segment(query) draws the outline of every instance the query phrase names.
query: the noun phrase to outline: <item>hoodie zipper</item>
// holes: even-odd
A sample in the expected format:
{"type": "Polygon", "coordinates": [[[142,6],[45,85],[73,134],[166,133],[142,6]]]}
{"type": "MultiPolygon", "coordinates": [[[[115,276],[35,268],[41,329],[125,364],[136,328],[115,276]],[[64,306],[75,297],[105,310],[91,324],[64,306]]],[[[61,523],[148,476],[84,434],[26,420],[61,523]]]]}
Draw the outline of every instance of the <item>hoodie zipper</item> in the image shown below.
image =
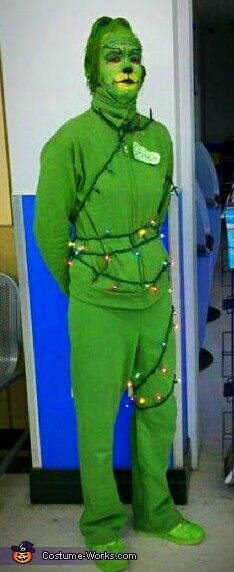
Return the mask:
{"type": "MultiPolygon", "coordinates": [[[[138,217],[139,212],[137,211],[138,204],[136,203],[134,190],[135,188],[135,178],[133,170],[131,153],[130,153],[127,144],[124,139],[123,144],[123,150],[126,157],[126,168],[128,173],[129,187],[130,191],[131,209],[131,224],[132,226],[131,231],[138,226],[136,219],[136,213],[138,217]]],[[[136,254],[138,260],[140,280],[145,280],[144,267],[142,256],[137,256],[136,254]]],[[[136,248],[137,250],[137,245],[136,248]]]]}

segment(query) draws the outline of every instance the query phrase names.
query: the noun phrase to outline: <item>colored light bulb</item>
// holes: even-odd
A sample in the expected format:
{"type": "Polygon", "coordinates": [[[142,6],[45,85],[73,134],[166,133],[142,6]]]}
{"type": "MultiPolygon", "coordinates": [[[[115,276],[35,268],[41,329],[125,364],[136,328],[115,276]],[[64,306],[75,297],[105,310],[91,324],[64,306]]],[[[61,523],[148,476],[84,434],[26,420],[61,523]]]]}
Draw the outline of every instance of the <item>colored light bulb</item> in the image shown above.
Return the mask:
{"type": "Polygon", "coordinates": [[[109,265],[111,261],[111,258],[107,253],[104,257],[104,258],[109,265]]]}

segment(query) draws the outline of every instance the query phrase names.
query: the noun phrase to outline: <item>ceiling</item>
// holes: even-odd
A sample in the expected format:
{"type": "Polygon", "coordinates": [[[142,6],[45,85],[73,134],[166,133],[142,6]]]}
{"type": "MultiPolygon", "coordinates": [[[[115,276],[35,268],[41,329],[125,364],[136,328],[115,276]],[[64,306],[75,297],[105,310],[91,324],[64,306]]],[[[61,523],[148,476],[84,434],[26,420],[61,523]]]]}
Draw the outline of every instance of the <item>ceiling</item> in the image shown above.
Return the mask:
{"type": "Polygon", "coordinates": [[[195,5],[201,21],[205,26],[218,27],[234,27],[234,0],[194,0],[195,5]]]}

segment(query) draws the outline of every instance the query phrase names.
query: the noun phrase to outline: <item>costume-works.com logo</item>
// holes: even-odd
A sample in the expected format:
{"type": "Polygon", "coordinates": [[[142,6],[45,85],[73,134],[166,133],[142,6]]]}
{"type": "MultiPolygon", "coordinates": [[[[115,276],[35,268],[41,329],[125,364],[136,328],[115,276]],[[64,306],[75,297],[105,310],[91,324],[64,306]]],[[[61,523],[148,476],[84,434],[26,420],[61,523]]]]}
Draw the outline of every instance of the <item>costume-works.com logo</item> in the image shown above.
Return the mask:
{"type": "Polygon", "coordinates": [[[18,545],[20,546],[14,546],[16,545],[11,546],[13,560],[21,564],[25,564],[31,561],[33,557],[33,553],[35,552],[35,548],[33,548],[33,543],[27,541],[23,541],[18,545]]]}

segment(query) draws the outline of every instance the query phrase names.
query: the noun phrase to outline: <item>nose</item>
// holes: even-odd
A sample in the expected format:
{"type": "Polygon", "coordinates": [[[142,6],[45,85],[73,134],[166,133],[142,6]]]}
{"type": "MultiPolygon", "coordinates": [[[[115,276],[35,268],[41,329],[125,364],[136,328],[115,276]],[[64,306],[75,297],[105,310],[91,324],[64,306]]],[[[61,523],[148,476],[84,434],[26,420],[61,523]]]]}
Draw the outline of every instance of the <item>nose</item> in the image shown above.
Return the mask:
{"type": "Polygon", "coordinates": [[[123,69],[123,73],[127,73],[128,74],[132,73],[133,69],[132,67],[124,67],[123,69]]]}

